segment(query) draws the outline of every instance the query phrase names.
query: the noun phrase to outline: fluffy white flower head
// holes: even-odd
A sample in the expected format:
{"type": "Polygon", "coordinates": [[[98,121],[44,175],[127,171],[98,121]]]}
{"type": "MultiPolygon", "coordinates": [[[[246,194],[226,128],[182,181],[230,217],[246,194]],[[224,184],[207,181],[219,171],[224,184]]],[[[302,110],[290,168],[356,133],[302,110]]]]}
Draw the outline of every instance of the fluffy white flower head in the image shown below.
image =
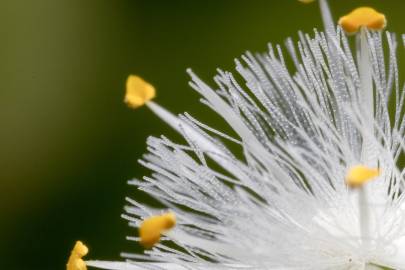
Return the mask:
{"type": "MultiPolygon", "coordinates": [[[[183,135],[187,143],[183,146],[164,137],[148,139],[148,151],[141,163],[154,173],[140,181],[134,180],[129,182],[154,197],[174,213],[168,223],[160,229],[159,219],[152,225],[159,228],[153,247],[142,255],[124,254],[126,262],[86,261],[87,265],[108,269],[165,269],[169,270],[252,269],[405,269],[405,217],[404,170],[397,165],[403,156],[405,127],[404,106],[405,93],[399,84],[396,52],[398,44],[395,35],[376,29],[374,22],[360,24],[358,33],[348,38],[343,28],[347,23],[356,27],[350,20],[335,26],[326,0],[318,0],[326,30],[309,34],[300,33],[298,42],[287,39],[284,53],[281,46],[269,46],[268,52],[261,54],[246,53],[236,64],[237,76],[219,69],[214,86],[207,85],[190,70],[191,87],[202,95],[202,102],[221,116],[237,135],[231,136],[198,121],[187,113],[177,116],[150,100],[154,95],[154,88],[137,77],[134,84],[145,89],[140,100],[138,94],[132,95],[137,105],[145,103],[152,111],[183,135]],[[348,185],[347,179],[349,172],[362,174],[371,172],[374,179],[355,186],[348,185]],[[287,61],[294,63],[294,68],[287,69],[287,61]],[[161,243],[156,244],[162,231],[161,243]],[[288,55],[291,60],[286,61],[283,55],[288,55]]],[[[128,198],[125,216],[131,226],[138,228],[144,219],[161,214],[162,210],[151,208],[128,198]]],[[[379,25],[385,26],[385,22],[379,13],[379,25]]]]}

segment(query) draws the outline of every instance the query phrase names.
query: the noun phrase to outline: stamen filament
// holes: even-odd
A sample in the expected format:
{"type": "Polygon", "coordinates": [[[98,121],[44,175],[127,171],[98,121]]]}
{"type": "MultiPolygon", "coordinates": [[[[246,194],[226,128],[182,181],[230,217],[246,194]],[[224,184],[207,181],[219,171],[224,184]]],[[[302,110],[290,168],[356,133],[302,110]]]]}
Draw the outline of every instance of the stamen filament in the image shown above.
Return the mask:
{"type": "MultiPolygon", "coordinates": [[[[361,155],[360,159],[367,165],[375,167],[377,166],[374,156],[373,143],[370,138],[374,132],[374,94],[372,78],[372,72],[367,35],[367,28],[363,25],[357,37],[360,44],[358,45],[359,49],[360,57],[358,66],[360,75],[361,91],[359,100],[362,112],[366,120],[365,119],[362,141],[361,155]]],[[[362,243],[364,250],[368,250],[371,235],[370,234],[370,211],[368,188],[367,186],[361,185],[358,192],[359,215],[360,231],[362,239],[362,243]]],[[[379,175],[379,170],[377,169],[364,170],[365,182],[379,175]]]]}
{"type": "Polygon", "coordinates": [[[358,165],[349,169],[349,170],[346,176],[346,183],[351,187],[357,189],[358,195],[359,219],[359,224],[362,243],[365,249],[369,246],[370,236],[370,214],[368,194],[367,186],[363,184],[368,182],[380,174],[379,169],[375,168],[370,168],[366,166],[362,165],[358,165]]]}
{"type": "Polygon", "coordinates": [[[369,53],[369,47],[367,37],[367,31],[365,27],[362,27],[360,32],[359,37],[360,58],[359,67],[361,86],[362,91],[361,95],[362,97],[361,104],[363,104],[363,109],[366,117],[370,118],[369,125],[371,125],[371,129],[373,126],[373,121],[372,123],[374,112],[374,94],[372,80],[372,74],[371,63],[369,53]]]}
{"type": "Polygon", "coordinates": [[[331,35],[336,35],[335,24],[333,20],[332,14],[330,10],[329,5],[327,0],[319,0],[319,4],[322,18],[325,30],[328,35],[333,34],[331,35]]]}

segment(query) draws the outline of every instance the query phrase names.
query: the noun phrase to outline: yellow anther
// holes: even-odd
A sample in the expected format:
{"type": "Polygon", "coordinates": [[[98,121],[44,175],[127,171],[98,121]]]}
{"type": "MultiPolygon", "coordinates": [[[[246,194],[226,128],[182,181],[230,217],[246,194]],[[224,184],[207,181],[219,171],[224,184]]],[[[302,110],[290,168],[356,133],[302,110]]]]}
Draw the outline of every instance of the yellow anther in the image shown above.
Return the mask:
{"type": "Polygon", "coordinates": [[[147,102],[155,97],[156,93],[155,88],[150,84],[142,79],[141,77],[133,75],[129,75],[127,79],[126,84],[126,92],[124,101],[129,107],[133,108],[137,108],[143,105],[147,102]]]}
{"type": "Polygon", "coordinates": [[[316,1],[314,0],[298,0],[299,2],[306,3],[310,3],[316,1]]]}
{"type": "Polygon", "coordinates": [[[144,220],[141,225],[139,229],[140,243],[146,248],[152,248],[155,244],[159,242],[162,233],[174,227],[176,223],[176,217],[174,213],[170,212],[157,216],[153,216],[144,220]]]}
{"type": "Polygon", "coordinates": [[[355,188],[356,187],[360,187],[364,184],[370,181],[374,178],[380,175],[380,170],[377,168],[370,168],[366,166],[362,165],[358,165],[351,167],[348,171],[346,175],[346,184],[351,187],[355,188]]]}
{"type": "Polygon", "coordinates": [[[82,257],[86,255],[88,253],[88,249],[81,241],[77,241],[72,251],[68,261],[66,267],[67,270],[87,270],[87,267],[85,263],[82,259],[82,257]]]}
{"type": "Polygon", "coordinates": [[[340,18],[338,24],[349,34],[353,34],[359,31],[360,27],[365,27],[372,30],[381,30],[385,28],[387,22],[384,14],[378,12],[374,9],[369,7],[362,7],[355,9],[347,15],[340,18]]]}

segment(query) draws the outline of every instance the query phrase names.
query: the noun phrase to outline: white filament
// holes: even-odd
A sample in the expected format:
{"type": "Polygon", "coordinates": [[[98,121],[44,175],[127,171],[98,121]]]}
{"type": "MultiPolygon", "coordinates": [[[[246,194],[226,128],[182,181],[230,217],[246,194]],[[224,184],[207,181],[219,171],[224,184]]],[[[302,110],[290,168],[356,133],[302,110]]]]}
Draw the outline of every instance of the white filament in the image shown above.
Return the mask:
{"type": "MultiPolygon", "coordinates": [[[[360,58],[359,65],[360,81],[361,87],[359,100],[360,100],[366,125],[366,129],[362,132],[365,134],[374,134],[374,95],[371,64],[369,57],[370,50],[369,49],[366,29],[362,28],[359,34],[360,46],[359,52],[360,58]]],[[[370,207],[368,198],[371,194],[366,185],[363,186],[358,189],[359,216],[360,230],[362,238],[363,248],[367,250],[369,248],[371,236],[370,219],[370,207]]],[[[373,142],[369,140],[369,136],[363,136],[362,151],[360,161],[361,162],[371,167],[377,167],[377,160],[373,160],[375,149],[372,148],[373,142]]]]}
{"type": "Polygon", "coordinates": [[[335,26],[335,24],[333,20],[332,14],[329,7],[328,2],[327,0],[319,0],[320,9],[324,26],[326,32],[330,34],[336,35],[335,26]]]}
{"type": "MultiPolygon", "coordinates": [[[[188,115],[176,116],[153,102],[148,103],[148,107],[185,137],[184,145],[170,141],[165,137],[148,139],[148,151],[141,163],[153,172],[142,181],[130,181],[176,213],[178,224],[171,232],[165,235],[162,242],[144,254],[123,254],[130,262],[111,262],[89,261],[87,265],[108,269],[174,269],[179,270],[226,269],[337,269],[375,269],[381,266],[397,269],[405,269],[405,216],[404,169],[397,164],[405,149],[404,93],[399,87],[396,52],[397,44],[394,35],[368,32],[362,29],[359,45],[354,58],[347,38],[339,27],[333,36],[316,31],[313,35],[301,34],[297,43],[286,42],[296,69],[290,73],[280,46],[269,45],[269,52],[255,55],[248,53],[235,62],[238,77],[227,71],[219,70],[212,86],[204,82],[190,70],[191,87],[202,95],[204,104],[216,112],[235,133],[233,137],[197,121],[188,115]],[[381,167],[382,174],[376,181],[369,183],[359,192],[348,189],[344,182],[347,168],[358,163],[381,167]],[[393,117],[389,115],[388,103],[395,104],[393,117]],[[221,142],[217,136],[226,140],[221,142]]],[[[129,199],[125,217],[132,227],[137,227],[143,218],[161,211],[129,199]]],[[[330,28],[331,15],[324,11],[325,28],[330,28]]],[[[327,10],[327,1],[320,0],[321,9],[327,10]]]]}

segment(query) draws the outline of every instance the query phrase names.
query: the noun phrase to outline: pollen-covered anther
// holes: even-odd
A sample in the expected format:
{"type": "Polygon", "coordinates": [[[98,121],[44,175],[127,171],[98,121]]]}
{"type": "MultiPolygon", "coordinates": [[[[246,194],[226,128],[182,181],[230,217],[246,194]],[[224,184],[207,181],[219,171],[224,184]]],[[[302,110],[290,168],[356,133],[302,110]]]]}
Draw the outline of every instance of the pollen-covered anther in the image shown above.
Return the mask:
{"type": "Polygon", "coordinates": [[[126,92],[124,101],[128,106],[132,108],[136,108],[140,107],[155,97],[156,93],[155,89],[152,85],[145,81],[140,77],[135,75],[131,75],[127,77],[126,86],[126,92]]]}
{"type": "Polygon", "coordinates": [[[299,2],[306,3],[310,3],[316,1],[314,0],[298,0],[299,2]]]}
{"type": "Polygon", "coordinates": [[[87,268],[86,263],[81,259],[88,253],[88,249],[81,241],[77,241],[72,251],[68,261],[66,267],[67,270],[87,270],[87,268]]]}
{"type": "Polygon", "coordinates": [[[350,13],[340,18],[338,24],[344,29],[346,33],[351,34],[358,32],[361,27],[365,27],[371,30],[381,30],[385,28],[387,23],[385,15],[376,11],[376,10],[370,7],[361,7],[356,9],[355,9],[350,13]]]}
{"type": "Polygon", "coordinates": [[[162,233],[174,227],[176,223],[176,217],[174,213],[170,212],[161,215],[149,217],[142,222],[139,229],[140,243],[146,248],[152,248],[155,244],[159,242],[162,233]]]}
{"type": "Polygon", "coordinates": [[[366,166],[362,165],[357,165],[350,168],[349,169],[346,175],[346,180],[345,178],[346,183],[348,186],[353,188],[360,187],[364,184],[372,180],[378,176],[380,175],[380,169],[376,168],[370,168],[366,166]]]}

